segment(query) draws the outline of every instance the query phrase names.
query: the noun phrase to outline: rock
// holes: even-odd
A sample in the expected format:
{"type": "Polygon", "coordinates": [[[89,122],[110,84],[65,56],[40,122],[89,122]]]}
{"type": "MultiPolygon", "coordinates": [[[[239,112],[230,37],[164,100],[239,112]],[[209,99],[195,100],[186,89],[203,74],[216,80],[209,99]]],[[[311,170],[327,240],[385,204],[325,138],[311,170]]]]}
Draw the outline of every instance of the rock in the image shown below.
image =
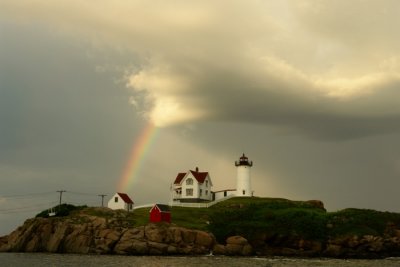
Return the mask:
{"type": "Polygon", "coordinates": [[[310,250],[316,254],[320,253],[322,250],[322,243],[318,241],[311,241],[310,248],[310,250]]]}
{"type": "Polygon", "coordinates": [[[181,229],[179,228],[171,228],[170,232],[171,232],[172,237],[171,237],[173,241],[175,244],[179,244],[179,243],[183,242],[182,233],[181,229]]]}
{"type": "Polygon", "coordinates": [[[225,251],[227,255],[241,255],[242,253],[243,247],[242,245],[234,244],[227,244],[225,247],[225,251]]]}
{"type": "Polygon", "coordinates": [[[150,224],[144,227],[144,234],[147,239],[152,242],[162,243],[167,233],[165,228],[161,226],[163,225],[161,224],[150,224]]]}
{"type": "Polygon", "coordinates": [[[225,255],[226,252],[225,247],[225,246],[220,244],[216,244],[214,245],[212,250],[214,255],[225,255]]]}
{"type": "Polygon", "coordinates": [[[342,253],[342,247],[339,245],[332,244],[328,244],[326,250],[325,249],[324,254],[325,256],[336,257],[340,256],[342,253]]]}
{"type": "Polygon", "coordinates": [[[65,239],[63,252],[66,253],[71,253],[86,254],[90,252],[91,239],[92,238],[88,235],[83,234],[78,231],[73,235],[70,235],[65,239]]]}
{"type": "Polygon", "coordinates": [[[169,245],[167,249],[167,253],[170,255],[173,254],[177,254],[178,250],[177,251],[177,247],[170,245],[169,245]]]}
{"type": "Polygon", "coordinates": [[[7,252],[9,249],[8,240],[8,236],[3,236],[1,237],[0,238],[0,252],[7,252]]]}
{"type": "Polygon", "coordinates": [[[242,250],[241,255],[246,256],[248,256],[252,255],[253,251],[252,246],[248,244],[244,245],[242,250]]]}
{"type": "Polygon", "coordinates": [[[93,227],[96,228],[102,228],[106,227],[106,219],[104,218],[97,217],[91,216],[92,222],[93,227]]]}
{"type": "Polygon", "coordinates": [[[149,251],[151,255],[157,255],[166,254],[168,248],[168,244],[153,242],[148,242],[149,251]]]}
{"type": "Polygon", "coordinates": [[[40,251],[39,248],[40,242],[40,238],[36,235],[26,244],[25,249],[26,252],[35,252],[40,251]]]}
{"type": "Polygon", "coordinates": [[[355,247],[359,246],[360,242],[358,236],[352,236],[347,242],[347,246],[351,248],[357,248],[355,247]]]}
{"type": "Polygon", "coordinates": [[[64,252],[59,250],[61,250],[60,245],[64,239],[69,233],[70,229],[68,224],[64,224],[58,223],[55,225],[53,225],[52,233],[50,238],[46,245],[46,251],[49,252],[64,252]]]}
{"type": "Polygon", "coordinates": [[[194,242],[196,238],[196,233],[194,231],[182,228],[181,230],[183,242],[190,244],[194,243],[194,242]]]}
{"type": "Polygon", "coordinates": [[[184,246],[178,247],[177,249],[179,254],[182,254],[189,255],[193,254],[193,246],[191,245],[186,245],[184,246]]]}
{"type": "Polygon", "coordinates": [[[113,252],[119,255],[125,255],[129,254],[132,250],[133,242],[128,240],[124,242],[118,242],[115,246],[113,252]]]}
{"type": "MultiPolygon", "coordinates": [[[[144,239],[145,237],[144,227],[138,227],[140,228],[135,228],[126,230],[120,238],[120,242],[122,242],[126,240],[139,239],[144,239]]],[[[161,239],[159,238],[155,238],[152,236],[156,233],[154,232],[150,233],[152,234],[148,234],[154,239],[161,239]]]]}
{"type": "Polygon", "coordinates": [[[247,238],[246,240],[244,237],[238,236],[230,236],[232,237],[228,237],[226,241],[227,244],[233,244],[243,246],[247,244],[248,244],[247,238]]]}
{"type": "Polygon", "coordinates": [[[245,238],[240,236],[230,236],[232,237],[228,237],[226,241],[227,245],[225,247],[225,253],[228,255],[250,255],[253,251],[251,246],[245,238]]]}
{"type": "MultiPolygon", "coordinates": [[[[383,246],[383,240],[381,237],[375,236],[364,236],[365,240],[367,240],[369,249],[369,251],[375,252],[379,252],[382,250],[383,246]]],[[[363,240],[360,242],[364,243],[363,240]]]]}
{"type": "Polygon", "coordinates": [[[292,248],[283,247],[285,248],[282,248],[280,254],[283,256],[298,256],[300,253],[300,251],[292,248]]]}
{"type": "Polygon", "coordinates": [[[200,231],[197,231],[195,241],[196,245],[207,247],[211,247],[212,246],[214,242],[214,238],[208,233],[200,231]]]}
{"type": "Polygon", "coordinates": [[[170,224],[150,224],[143,226],[132,228],[125,227],[126,223],[121,219],[125,213],[123,212],[104,211],[100,209],[95,212],[100,213],[108,212],[107,219],[89,215],[82,212],[70,217],[36,218],[28,220],[20,227],[7,236],[0,238],[0,251],[76,253],[84,254],[89,253],[94,253],[103,254],[112,253],[124,255],[146,255],[151,254],[155,255],[174,254],[209,254],[215,243],[215,237],[211,234],[203,231],[193,230],[175,226],[170,224]]]}

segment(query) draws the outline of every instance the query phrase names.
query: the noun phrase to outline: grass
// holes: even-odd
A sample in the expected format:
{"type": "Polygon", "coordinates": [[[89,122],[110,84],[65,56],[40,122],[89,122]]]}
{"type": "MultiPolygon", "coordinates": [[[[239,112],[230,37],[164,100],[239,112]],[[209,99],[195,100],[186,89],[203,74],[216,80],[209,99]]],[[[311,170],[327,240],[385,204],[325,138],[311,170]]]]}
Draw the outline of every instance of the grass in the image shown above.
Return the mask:
{"type": "Polygon", "coordinates": [[[332,212],[327,215],[328,219],[328,223],[332,226],[328,232],[329,235],[335,237],[335,236],[356,235],[360,236],[363,235],[383,235],[386,231],[390,230],[390,225],[397,226],[398,229],[400,225],[400,213],[383,212],[367,209],[345,209],[337,212],[332,212]]]}
{"type": "Polygon", "coordinates": [[[209,231],[213,232],[219,242],[223,242],[229,235],[240,235],[245,237],[250,240],[256,239],[263,233],[267,233],[270,235],[287,235],[296,236],[307,239],[316,239],[321,240],[325,239],[325,230],[326,224],[325,211],[315,207],[309,203],[298,201],[292,201],[284,199],[260,198],[234,198],[215,205],[211,210],[209,231]]]}
{"type": "MultiPolygon", "coordinates": [[[[172,223],[178,226],[194,229],[211,231],[222,244],[228,236],[241,235],[250,240],[256,239],[261,235],[266,233],[270,236],[289,236],[303,239],[325,241],[329,238],[358,235],[382,235],[388,231],[388,226],[393,225],[398,229],[400,225],[400,214],[361,209],[347,209],[335,212],[329,212],[314,206],[310,202],[297,201],[275,198],[239,197],[221,202],[209,208],[197,208],[171,207],[171,213],[172,223]]],[[[58,216],[69,216],[73,218],[82,214],[106,218],[113,226],[134,227],[146,225],[149,221],[149,214],[150,208],[142,208],[129,212],[121,210],[115,211],[105,208],[88,208],[84,206],[76,207],[64,204],[58,216]]],[[[37,217],[47,217],[48,211],[46,210],[37,215],[37,217]]]]}

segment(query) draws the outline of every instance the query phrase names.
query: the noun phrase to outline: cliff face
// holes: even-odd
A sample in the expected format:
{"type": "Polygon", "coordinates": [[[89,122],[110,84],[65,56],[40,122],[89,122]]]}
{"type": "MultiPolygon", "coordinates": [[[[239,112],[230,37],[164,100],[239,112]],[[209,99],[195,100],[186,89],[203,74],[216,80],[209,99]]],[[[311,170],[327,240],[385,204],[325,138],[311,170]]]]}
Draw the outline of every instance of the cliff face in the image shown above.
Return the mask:
{"type": "Polygon", "coordinates": [[[5,252],[46,252],[69,253],[86,253],[152,255],[169,254],[205,254],[209,253],[215,243],[215,239],[213,235],[204,231],[191,230],[166,224],[149,224],[145,226],[133,228],[121,227],[110,219],[92,216],[79,216],[72,218],[41,218],[29,219],[20,227],[7,236],[0,238],[0,251],[5,252]]]}

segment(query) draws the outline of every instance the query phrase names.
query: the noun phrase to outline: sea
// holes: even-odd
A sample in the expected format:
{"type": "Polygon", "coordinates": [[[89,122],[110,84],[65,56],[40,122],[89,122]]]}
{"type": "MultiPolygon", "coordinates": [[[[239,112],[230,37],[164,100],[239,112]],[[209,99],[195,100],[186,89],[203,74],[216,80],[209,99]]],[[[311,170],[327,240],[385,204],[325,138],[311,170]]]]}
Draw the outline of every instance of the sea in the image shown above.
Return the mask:
{"type": "Polygon", "coordinates": [[[354,267],[378,267],[382,266],[395,267],[400,267],[400,258],[391,258],[375,260],[354,260],[315,258],[306,259],[274,257],[270,258],[260,257],[238,257],[216,256],[177,257],[173,256],[132,256],[100,255],[51,254],[39,253],[0,253],[0,266],[4,267],[13,266],[27,266],[31,267],[36,266],[78,266],[82,267],[91,266],[119,266],[117,267],[126,266],[173,267],[194,266],[198,267],[207,266],[228,267],[251,266],[274,267],[307,267],[311,266],[354,267]]]}

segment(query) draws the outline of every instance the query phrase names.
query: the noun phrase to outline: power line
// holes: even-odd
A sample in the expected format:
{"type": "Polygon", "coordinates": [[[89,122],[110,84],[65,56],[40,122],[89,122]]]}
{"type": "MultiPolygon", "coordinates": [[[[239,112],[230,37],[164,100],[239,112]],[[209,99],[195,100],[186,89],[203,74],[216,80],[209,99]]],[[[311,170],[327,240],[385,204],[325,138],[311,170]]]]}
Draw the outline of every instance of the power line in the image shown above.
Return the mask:
{"type": "MultiPolygon", "coordinates": [[[[61,205],[63,202],[68,203],[72,203],[82,205],[90,205],[97,206],[96,203],[95,198],[101,196],[101,206],[104,207],[104,198],[108,194],[100,194],[79,192],[75,191],[58,190],[55,192],[59,193],[59,201],[58,205],[61,205]],[[66,192],[68,194],[62,194],[66,192]]],[[[42,192],[22,194],[8,195],[0,195],[0,200],[14,200],[12,202],[21,201],[22,206],[28,201],[32,202],[35,199],[48,199],[52,193],[54,195],[54,190],[49,192],[42,192]]],[[[0,214],[11,213],[16,213],[19,211],[23,212],[23,210],[31,208],[35,206],[25,206],[13,208],[9,208],[1,209],[2,206],[5,207],[0,201],[0,214]]],[[[54,201],[48,200],[50,201],[46,204],[37,204],[36,206],[54,204],[58,202],[54,201]]]]}
{"type": "Polygon", "coordinates": [[[85,193],[73,191],[68,191],[69,194],[82,195],[88,196],[97,197],[97,195],[93,193],[85,193]]]}
{"type": "Polygon", "coordinates": [[[31,205],[27,206],[10,208],[4,209],[0,209],[0,213],[4,214],[11,213],[15,213],[29,211],[35,211],[40,207],[47,206],[52,204],[56,204],[58,202],[54,201],[52,202],[42,203],[34,204],[36,205],[31,205]],[[28,209],[30,210],[27,210],[28,209]]]}
{"type": "Polygon", "coordinates": [[[31,196],[40,196],[52,194],[55,192],[53,191],[49,192],[45,192],[35,193],[24,194],[14,195],[0,195],[0,198],[5,198],[9,199],[12,198],[16,198],[20,199],[29,198],[31,196]]]}

